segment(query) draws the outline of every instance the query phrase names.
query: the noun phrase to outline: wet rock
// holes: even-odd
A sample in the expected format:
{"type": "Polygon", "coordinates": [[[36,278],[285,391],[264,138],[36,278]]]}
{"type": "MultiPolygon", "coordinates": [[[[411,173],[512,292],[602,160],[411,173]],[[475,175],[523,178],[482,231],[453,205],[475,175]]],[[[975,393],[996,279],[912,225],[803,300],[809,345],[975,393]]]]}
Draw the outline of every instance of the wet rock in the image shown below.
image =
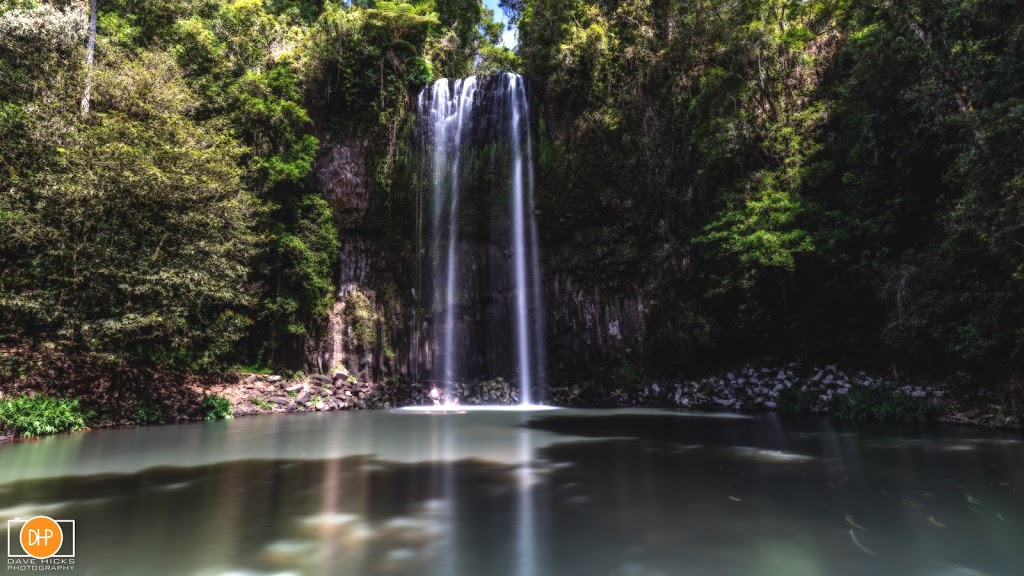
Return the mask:
{"type": "Polygon", "coordinates": [[[269,398],[270,402],[280,405],[286,405],[290,403],[290,399],[277,396],[279,397],[273,397],[269,398]]]}
{"type": "Polygon", "coordinates": [[[305,403],[309,400],[310,396],[308,390],[302,389],[298,394],[295,399],[296,402],[301,404],[305,403]]]}

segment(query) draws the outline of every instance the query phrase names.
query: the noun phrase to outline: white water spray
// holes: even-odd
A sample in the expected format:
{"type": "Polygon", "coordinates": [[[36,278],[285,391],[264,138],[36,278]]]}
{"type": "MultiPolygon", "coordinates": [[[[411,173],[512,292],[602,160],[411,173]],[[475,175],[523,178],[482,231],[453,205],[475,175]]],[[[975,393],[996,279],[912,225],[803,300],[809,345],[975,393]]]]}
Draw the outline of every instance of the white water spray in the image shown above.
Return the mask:
{"type": "Polygon", "coordinates": [[[432,196],[431,253],[434,300],[434,379],[443,381],[447,397],[452,395],[452,384],[465,375],[459,359],[474,352],[473,344],[460,329],[457,311],[471,303],[459,301],[460,271],[464,268],[458,248],[460,199],[464,178],[463,155],[467,156],[469,166],[473,163],[474,144],[481,140],[508,151],[508,190],[511,213],[510,246],[513,285],[511,319],[515,357],[511,357],[520,383],[520,403],[530,405],[535,398],[534,391],[543,387],[543,342],[544,326],[536,224],[534,217],[534,181],[529,101],[525,80],[519,75],[503,74],[499,76],[454,80],[442,79],[425,88],[418,98],[418,110],[424,138],[421,144],[428,153],[424,158],[432,196]]]}
{"type": "Polygon", "coordinates": [[[444,304],[433,307],[443,309],[444,323],[439,327],[442,343],[439,348],[442,370],[441,375],[447,395],[451,395],[451,386],[457,376],[457,360],[459,351],[456,347],[455,332],[459,265],[457,256],[459,199],[461,190],[460,166],[464,136],[472,119],[471,113],[476,89],[476,77],[470,77],[451,82],[447,79],[440,79],[422,92],[418,98],[419,113],[426,116],[430,124],[431,172],[433,200],[432,243],[433,272],[436,287],[444,277],[444,290],[435,289],[435,299],[441,298],[444,304]],[[442,239],[446,241],[443,271],[440,255],[442,239]]]}

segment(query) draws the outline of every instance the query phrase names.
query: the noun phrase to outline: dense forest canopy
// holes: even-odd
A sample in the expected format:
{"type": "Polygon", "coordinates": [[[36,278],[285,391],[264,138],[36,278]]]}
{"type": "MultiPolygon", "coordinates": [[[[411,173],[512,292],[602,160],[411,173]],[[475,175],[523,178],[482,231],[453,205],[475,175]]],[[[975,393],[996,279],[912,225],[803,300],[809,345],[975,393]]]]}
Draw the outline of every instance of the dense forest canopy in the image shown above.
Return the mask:
{"type": "Polygon", "coordinates": [[[387,208],[360,226],[394,230],[387,218],[409,212],[407,140],[417,90],[434,79],[513,69],[537,79],[544,95],[538,119],[538,217],[550,263],[610,292],[637,290],[672,330],[664,363],[723,362],[769,354],[948,372],[962,370],[1004,377],[1024,370],[1024,5],[1013,0],[503,0],[502,6],[520,32],[516,51],[499,46],[502,27],[478,0],[355,1],[309,0],[0,0],[0,329],[4,378],[33,372],[44,359],[73,359],[78,369],[145,366],[209,370],[238,364],[295,365],[321,335],[336,289],[334,271],[344,232],[311,174],[327,139],[353,133],[366,140],[372,190],[387,208]]]}
{"type": "MultiPolygon", "coordinates": [[[[439,75],[462,76],[512,58],[496,44],[502,28],[476,0],[347,3],[318,0],[111,0],[52,2],[5,0],[0,5],[0,333],[11,350],[43,350],[52,358],[75,358],[78,370],[136,365],[205,370],[236,361],[270,365],[291,362],[324,328],[326,311],[333,300],[339,233],[329,206],[308,178],[319,150],[319,138],[332,129],[358,131],[377,143],[397,138],[408,114],[409,94],[439,75]],[[314,127],[310,111],[317,110],[330,126],[314,127]]],[[[387,187],[387,157],[397,150],[384,144],[376,185],[387,187]]],[[[7,375],[29,369],[8,357],[7,375]]]]}
{"type": "Polygon", "coordinates": [[[577,229],[592,228],[599,251],[577,267],[602,283],[635,282],[639,270],[647,297],[680,325],[681,349],[711,351],[719,358],[771,352],[806,358],[832,357],[939,370],[964,369],[1015,373],[1024,359],[1024,213],[1024,156],[1024,5],[1010,0],[837,1],[833,0],[639,0],[605,1],[506,0],[503,4],[521,31],[519,53],[526,71],[548,81],[548,96],[561,113],[546,129],[555,136],[542,164],[542,229],[572,237],[577,229]]]}

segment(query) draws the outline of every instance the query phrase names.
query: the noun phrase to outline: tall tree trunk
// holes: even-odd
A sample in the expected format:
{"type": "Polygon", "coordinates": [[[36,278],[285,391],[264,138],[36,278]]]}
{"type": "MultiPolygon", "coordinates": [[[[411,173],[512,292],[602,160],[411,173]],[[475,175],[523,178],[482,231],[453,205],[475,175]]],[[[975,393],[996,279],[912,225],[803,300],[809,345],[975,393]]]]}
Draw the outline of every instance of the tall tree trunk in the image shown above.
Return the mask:
{"type": "Polygon", "coordinates": [[[83,97],[81,101],[81,113],[83,117],[87,117],[90,112],[92,80],[92,71],[95,51],[97,20],[97,6],[98,0],[90,0],[90,17],[86,58],[86,77],[83,97]]]}

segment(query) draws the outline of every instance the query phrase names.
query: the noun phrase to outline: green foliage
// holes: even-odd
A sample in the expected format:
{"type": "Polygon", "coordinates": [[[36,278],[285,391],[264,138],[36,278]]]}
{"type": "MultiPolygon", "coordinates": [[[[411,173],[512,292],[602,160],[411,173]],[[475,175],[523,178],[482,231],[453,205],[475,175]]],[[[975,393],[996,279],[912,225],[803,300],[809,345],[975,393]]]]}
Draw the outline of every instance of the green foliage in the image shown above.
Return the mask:
{"type": "Polygon", "coordinates": [[[643,376],[643,372],[641,368],[634,363],[629,361],[624,361],[617,371],[616,377],[615,379],[618,384],[628,386],[635,386],[639,384],[643,376]]]}
{"type": "Polygon", "coordinates": [[[133,415],[133,419],[136,424],[146,426],[164,424],[167,422],[167,418],[163,411],[157,406],[148,402],[144,402],[136,408],[133,415]]]}
{"type": "Polygon", "coordinates": [[[377,343],[377,336],[375,320],[376,315],[371,302],[367,295],[357,290],[353,290],[346,296],[344,312],[347,323],[352,328],[358,342],[367,349],[373,349],[377,343]]]}
{"type": "MultiPolygon", "coordinates": [[[[942,405],[932,400],[917,398],[892,384],[879,383],[870,385],[853,385],[847,394],[834,393],[824,403],[822,407],[827,414],[836,419],[843,420],[901,422],[922,422],[942,414],[942,405]]],[[[786,413],[801,414],[811,413],[820,403],[819,392],[815,390],[792,387],[781,390],[777,401],[779,410],[786,413]]]]}
{"type": "MultiPolygon", "coordinates": [[[[405,147],[409,93],[441,73],[462,74],[471,70],[480,49],[494,46],[502,30],[477,0],[413,1],[340,3],[321,0],[154,0],[108,0],[100,1],[94,65],[84,65],[89,3],[0,2],[0,285],[0,332],[90,362],[179,369],[218,369],[227,362],[295,366],[322,337],[333,295],[340,232],[330,207],[311,176],[322,142],[354,135],[369,143],[366,159],[383,204],[373,206],[378,223],[392,220],[392,177],[405,147]],[[84,118],[78,106],[87,83],[92,93],[91,113],[84,118]],[[312,110],[329,121],[314,127],[312,110]]],[[[164,420],[160,415],[141,414],[139,421],[164,420]]],[[[3,369],[26,377],[24,365],[3,369]]]]}
{"type": "MultiPolygon", "coordinates": [[[[187,115],[195,100],[167,55],[145,52],[136,57],[112,54],[95,73],[93,112],[88,122],[65,122],[41,139],[14,140],[45,156],[38,165],[0,175],[0,211],[6,216],[0,226],[0,309],[11,318],[37,326],[45,338],[75,351],[121,360],[191,365],[209,364],[243,334],[248,320],[238,312],[251,298],[246,267],[258,243],[250,224],[261,208],[243,188],[237,163],[241,149],[218,121],[196,122],[187,115]]],[[[45,119],[38,108],[32,122],[51,123],[62,118],[45,119]]]]}
{"type": "MultiPolygon", "coordinates": [[[[503,0],[520,31],[516,52],[498,46],[502,28],[478,0],[327,1],[323,0],[103,0],[100,7],[95,64],[85,66],[86,4],[7,0],[0,8],[0,334],[68,355],[120,365],[216,368],[227,362],[296,366],[318,345],[332,301],[342,226],[381,239],[407,254],[415,217],[415,159],[407,150],[414,92],[436,78],[516,69],[537,78],[537,217],[552,259],[545,264],[610,297],[643,301],[648,332],[671,341],[649,348],[670,362],[715,361],[734,354],[781,354],[867,357],[930,369],[1024,372],[1024,226],[1024,178],[1018,153],[1024,146],[1024,8],[1020,3],[920,1],[861,3],[822,1],[503,0]],[[315,164],[343,144],[365,164],[370,202],[355,220],[340,222],[316,186],[315,164]],[[84,118],[78,104],[90,84],[93,111],[84,118]]],[[[389,284],[351,297],[346,309],[362,343],[389,357],[399,289],[389,284]]],[[[23,377],[34,367],[12,364],[3,371],[23,377]]]]}
{"type": "Polygon", "coordinates": [[[790,387],[780,390],[777,403],[780,411],[785,413],[802,414],[810,413],[819,401],[819,396],[817,392],[813,390],[794,387],[790,387]]]}
{"type": "Polygon", "coordinates": [[[233,418],[233,409],[230,400],[221,396],[214,394],[204,394],[199,407],[199,412],[203,419],[208,421],[233,418]]]}
{"type": "Polygon", "coordinates": [[[274,405],[260,397],[253,397],[251,400],[253,404],[257,407],[262,410],[269,410],[273,409],[274,405]]]}
{"type": "Polygon", "coordinates": [[[538,216],[553,245],[571,245],[553,265],[605,293],[639,294],[647,304],[650,331],[677,334],[673,358],[722,362],[734,354],[868,357],[924,369],[1024,370],[1023,306],[1024,244],[1021,162],[1024,53],[1020,44],[1024,9],[1019,3],[911,1],[859,4],[846,2],[769,0],[729,3],[713,2],[504,0],[503,5],[520,27],[518,55],[527,73],[547,80],[537,167],[538,216]]]}
{"type": "Polygon", "coordinates": [[[520,72],[522,68],[522,64],[515,52],[508,48],[503,46],[483,46],[480,51],[480,60],[476,67],[475,72],[478,74],[494,74],[502,72],[520,72]]]}
{"type": "Polygon", "coordinates": [[[414,3],[402,0],[395,1],[377,0],[374,4],[374,8],[366,9],[365,14],[372,23],[387,27],[396,38],[403,38],[420,31],[424,31],[432,25],[440,24],[437,13],[431,11],[433,6],[429,3],[414,3]]]}
{"type": "Polygon", "coordinates": [[[758,198],[745,201],[742,208],[725,210],[722,216],[705,228],[706,235],[695,238],[695,243],[709,245],[711,259],[725,263],[734,258],[738,261],[739,268],[732,268],[737,277],[734,281],[743,287],[752,287],[762,271],[775,269],[791,272],[796,268],[796,255],[813,251],[813,243],[808,233],[795,225],[802,211],[799,201],[783,191],[768,189],[758,198]]]}
{"type": "Polygon", "coordinates": [[[935,403],[922,398],[916,398],[904,391],[884,384],[876,384],[868,386],[853,386],[846,395],[835,394],[826,402],[826,408],[833,418],[844,420],[867,420],[905,422],[922,422],[938,415],[942,408],[935,403]]]}
{"type": "Polygon", "coordinates": [[[78,400],[52,397],[39,394],[33,396],[23,395],[0,400],[0,425],[7,428],[24,437],[32,437],[80,430],[86,426],[85,418],[79,406],[78,400]]]}

